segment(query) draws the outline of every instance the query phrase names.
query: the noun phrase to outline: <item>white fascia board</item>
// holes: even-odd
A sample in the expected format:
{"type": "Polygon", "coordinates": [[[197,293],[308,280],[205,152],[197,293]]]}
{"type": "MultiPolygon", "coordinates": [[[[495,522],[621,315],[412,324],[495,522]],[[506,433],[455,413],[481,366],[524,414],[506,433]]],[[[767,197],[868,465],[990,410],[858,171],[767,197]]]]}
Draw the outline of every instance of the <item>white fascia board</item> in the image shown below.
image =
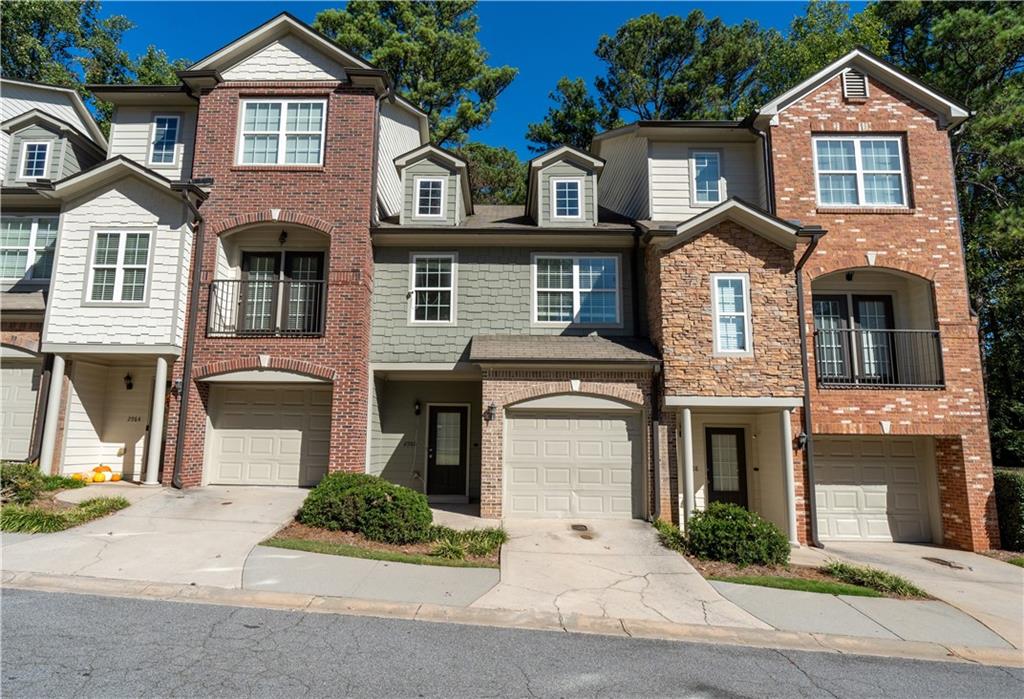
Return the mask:
{"type": "Polygon", "coordinates": [[[730,408],[797,408],[803,405],[803,397],[750,397],[728,396],[666,396],[664,400],[664,407],[687,407],[694,408],[707,407],[730,408]]]}
{"type": "Polygon", "coordinates": [[[779,220],[735,199],[729,199],[724,203],[683,222],[677,226],[675,235],[658,242],[659,247],[666,250],[682,244],[708,229],[728,220],[733,221],[753,232],[787,249],[795,249],[798,239],[797,235],[798,227],[779,220]]]}
{"type": "Polygon", "coordinates": [[[531,161],[531,167],[538,170],[546,167],[549,162],[567,157],[575,157],[588,163],[598,171],[602,170],[605,164],[603,160],[583,151],[577,149],[570,146],[563,146],[539,156],[531,161]]]}
{"type": "Polygon", "coordinates": [[[39,193],[51,199],[69,200],[98,187],[101,184],[127,176],[135,177],[151,185],[170,196],[179,198],[178,194],[171,186],[171,181],[126,159],[118,158],[72,176],[53,185],[51,189],[38,189],[39,193]]]}

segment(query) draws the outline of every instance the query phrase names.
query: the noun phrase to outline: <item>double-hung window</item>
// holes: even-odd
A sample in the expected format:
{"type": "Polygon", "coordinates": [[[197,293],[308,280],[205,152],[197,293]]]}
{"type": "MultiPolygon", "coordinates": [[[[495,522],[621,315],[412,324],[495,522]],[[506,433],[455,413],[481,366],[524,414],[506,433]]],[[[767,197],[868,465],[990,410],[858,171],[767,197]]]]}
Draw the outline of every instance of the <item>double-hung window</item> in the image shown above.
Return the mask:
{"type": "Polygon", "coordinates": [[[46,177],[50,151],[50,142],[26,142],[22,143],[21,158],[17,180],[34,180],[46,177]]]}
{"type": "Polygon", "coordinates": [[[616,325],[620,323],[619,272],[619,256],[564,255],[534,255],[534,321],[538,323],[594,325],[616,325]]]}
{"type": "Polygon", "coordinates": [[[825,206],[873,206],[880,207],[905,206],[907,202],[905,170],[903,160],[902,140],[898,137],[860,136],[814,137],[815,163],[817,177],[818,203],[825,206]]]}
{"type": "Polygon", "coordinates": [[[0,278],[15,279],[49,280],[51,274],[59,219],[55,216],[3,216],[0,220],[0,278]]]}
{"type": "Polygon", "coordinates": [[[718,151],[694,151],[692,155],[693,173],[693,190],[694,202],[699,205],[708,205],[720,203],[722,200],[721,157],[718,151]]]}
{"type": "Polygon", "coordinates": [[[751,350],[751,327],[749,277],[745,274],[712,274],[712,297],[714,320],[714,352],[726,354],[749,354],[751,350]]]}
{"type": "Polygon", "coordinates": [[[415,179],[415,190],[416,194],[415,211],[417,217],[443,218],[445,214],[444,207],[445,183],[444,178],[428,178],[424,177],[415,179]]]}
{"type": "Polygon", "coordinates": [[[154,165],[174,165],[176,158],[176,149],[180,126],[180,117],[173,115],[159,115],[154,118],[153,133],[153,139],[151,144],[150,163],[154,165]]]}
{"type": "Polygon", "coordinates": [[[455,322],[455,293],[456,259],[454,254],[431,254],[413,254],[411,264],[411,322],[416,323],[429,323],[450,324],[455,322]]]}
{"type": "Polygon", "coordinates": [[[582,217],[582,181],[578,179],[559,179],[553,178],[551,182],[552,195],[552,219],[578,219],[582,217]]]}
{"type": "Polygon", "coordinates": [[[239,163],[245,165],[321,165],[323,161],[323,150],[326,104],[325,100],[243,100],[242,107],[239,152],[239,163]]]}
{"type": "Polygon", "coordinates": [[[94,302],[125,302],[129,303],[144,302],[146,295],[150,250],[150,233],[137,231],[99,231],[94,236],[88,299],[94,302]]]}

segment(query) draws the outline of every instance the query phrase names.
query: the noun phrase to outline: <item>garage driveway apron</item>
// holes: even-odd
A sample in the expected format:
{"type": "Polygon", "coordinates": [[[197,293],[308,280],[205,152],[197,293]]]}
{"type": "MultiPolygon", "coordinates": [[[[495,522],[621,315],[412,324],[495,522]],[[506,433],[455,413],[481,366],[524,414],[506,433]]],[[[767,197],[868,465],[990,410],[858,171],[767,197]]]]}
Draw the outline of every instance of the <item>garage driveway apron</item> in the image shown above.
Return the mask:
{"type": "Polygon", "coordinates": [[[89,496],[120,495],[122,489],[137,488],[131,494],[132,506],[108,517],[62,532],[35,536],[5,545],[2,550],[3,570],[216,586],[230,588],[241,588],[243,564],[253,547],[272,534],[294,516],[308,492],[300,488],[211,486],[180,491],[167,488],[144,489],[126,484],[120,488],[94,486],[70,493],[88,492],[89,496]]]}
{"type": "Polygon", "coordinates": [[[661,546],[651,525],[637,520],[507,520],[503,523],[510,537],[501,552],[501,582],[470,606],[476,607],[557,612],[563,618],[576,614],[620,618],[767,629],[772,628],[724,598],[680,555],[661,546]],[[571,524],[585,524],[589,530],[583,532],[571,530],[571,524]]]}

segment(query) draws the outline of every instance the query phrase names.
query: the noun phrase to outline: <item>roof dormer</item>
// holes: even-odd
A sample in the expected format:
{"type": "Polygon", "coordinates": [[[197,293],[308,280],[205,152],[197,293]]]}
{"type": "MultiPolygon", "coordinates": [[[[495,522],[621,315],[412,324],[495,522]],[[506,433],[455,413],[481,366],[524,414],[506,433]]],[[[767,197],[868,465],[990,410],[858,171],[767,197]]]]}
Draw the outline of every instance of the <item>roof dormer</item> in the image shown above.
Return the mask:
{"type": "Polygon", "coordinates": [[[394,163],[400,177],[403,196],[403,203],[400,215],[400,224],[436,227],[460,225],[473,211],[466,161],[453,153],[430,144],[426,144],[395,158],[394,163]]]}
{"type": "Polygon", "coordinates": [[[598,225],[598,178],[604,167],[604,160],[569,146],[562,146],[532,159],[528,164],[527,214],[541,227],[586,227],[598,225]]]}

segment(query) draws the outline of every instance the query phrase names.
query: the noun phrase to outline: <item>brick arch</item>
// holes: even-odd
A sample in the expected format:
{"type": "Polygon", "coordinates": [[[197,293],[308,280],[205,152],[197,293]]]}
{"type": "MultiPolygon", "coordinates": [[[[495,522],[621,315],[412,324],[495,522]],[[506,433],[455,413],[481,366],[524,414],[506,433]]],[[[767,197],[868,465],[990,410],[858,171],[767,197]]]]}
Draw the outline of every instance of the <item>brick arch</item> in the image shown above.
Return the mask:
{"type": "Polygon", "coordinates": [[[827,263],[806,267],[810,282],[824,275],[847,271],[867,270],[874,271],[898,271],[918,277],[931,283],[935,281],[935,268],[913,260],[880,256],[875,265],[868,265],[863,255],[858,255],[859,260],[855,262],[846,255],[840,255],[832,259],[827,263]]]}
{"type": "Polygon", "coordinates": [[[508,394],[501,408],[514,407],[515,404],[537,398],[558,395],[575,395],[608,398],[627,403],[639,408],[644,407],[645,399],[643,391],[637,385],[623,384],[608,384],[582,381],[578,391],[573,391],[570,380],[558,381],[534,384],[521,388],[508,394]]]}
{"type": "Polygon", "coordinates": [[[334,226],[326,220],[308,214],[286,209],[279,209],[276,219],[271,209],[232,216],[219,221],[208,229],[211,234],[219,235],[239,227],[265,223],[276,224],[280,223],[300,225],[317,230],[325,234],[329,235],[334,226]]]}
{"type": "Polygon", "coordinates": [[[37,339],[15,335],[6,335],[0,344],[29,352],[33,354],[38,354],[39,350],[39,344],[37,339]]]}
{"type": "Polygon", "coordinates": [[[225,361],[216,362],[194,368],[192,374],[193,379],[197,380],[216,375],[241,371],[268,369],[308,376],[333,382],[336,375],[335,370],[322,365],[290,358],[274,356],[269,356],[269,361],[264,365],[259,355],[251,355],[225,361]]]}

